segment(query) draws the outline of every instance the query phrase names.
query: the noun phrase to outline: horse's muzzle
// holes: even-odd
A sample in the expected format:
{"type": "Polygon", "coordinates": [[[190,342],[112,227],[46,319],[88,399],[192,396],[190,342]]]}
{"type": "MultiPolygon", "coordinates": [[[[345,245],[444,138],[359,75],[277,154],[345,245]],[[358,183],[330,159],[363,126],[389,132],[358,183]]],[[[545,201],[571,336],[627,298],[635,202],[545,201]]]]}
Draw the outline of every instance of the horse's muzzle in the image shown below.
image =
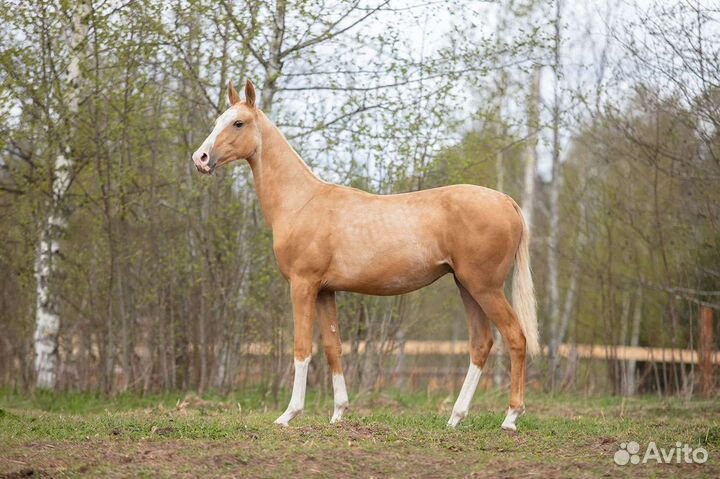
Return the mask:
{"type": "Polygon", "coordinates": [[[192,160],[197,169],[200,173],[207,174],[212,174],[214,170],[216,165],[214,159],[206,152],[195,152],[192,156],[192,160]]]}

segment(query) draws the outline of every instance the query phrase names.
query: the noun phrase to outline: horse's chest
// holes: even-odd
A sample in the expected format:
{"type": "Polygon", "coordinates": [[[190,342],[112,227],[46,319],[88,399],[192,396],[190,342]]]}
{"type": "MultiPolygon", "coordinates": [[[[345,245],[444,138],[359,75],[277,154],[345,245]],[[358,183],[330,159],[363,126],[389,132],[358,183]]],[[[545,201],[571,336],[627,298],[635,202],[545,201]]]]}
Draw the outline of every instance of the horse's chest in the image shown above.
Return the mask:
{"type": "Polygon", "coordinates": [[[306,241],[281,238],[274,239],[273,248],[277,264],[282,275],[288,279],[294,276],[299,276],[310,277],[314,276],[321,277],[323,273],[327,268],[331,255],[329,249],[318,242],[310,238],[304,239],[306,241]]]}
{"type": "Polygon", "coordinates": [[[286,279],[289,278],[292,264],[291,255],[287,243],[280,241],[274,240],[273,245],[273,250],[277,265],[281,273],[286,279]]]}

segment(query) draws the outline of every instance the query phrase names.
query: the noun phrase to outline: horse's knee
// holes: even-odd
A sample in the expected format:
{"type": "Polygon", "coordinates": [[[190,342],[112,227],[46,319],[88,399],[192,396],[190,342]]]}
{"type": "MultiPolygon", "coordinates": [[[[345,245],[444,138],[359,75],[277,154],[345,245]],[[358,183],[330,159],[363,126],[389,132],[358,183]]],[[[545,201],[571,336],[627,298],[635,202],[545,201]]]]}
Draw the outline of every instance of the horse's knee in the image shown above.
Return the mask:
{"type": "Polygon", "coordinates": [[[484,366],[493,345],[493,339],[491,334],[487,334],[480,338],[473,338],[471,341],[471,361],[477,366],[481,368],[484,366]]]}
{"type": "Polygon", "coordinates": [[[340,347],[338,345],[334,344],[325,344],[324,347],[324,351],[328,361],[333,360],[340,357],[341,353],[340,347]]]}
{"type": "Polygon", "coordinates": [[[510,353],[511,354],[524,356],[526,352],[526,339],[524,334],[518,326],[517,330],[509,334],[507,340],[507,346],[510,353]]]}
{"type": "Polygon", "coordinates": [[[294,348],[294,358],[297,360],[304,360],[310,357],[312,353],[312,349],[311,345],[303,344],[296,344],[294,348]]]}
{"type": "Polygon", "coordinates": [[[327,361],[330,368],[333,373],[337,373],[342,371],[341,364],[341,349],[339,345],[334,343],[332,344],[324,344],[324,350],[327,361]]]}

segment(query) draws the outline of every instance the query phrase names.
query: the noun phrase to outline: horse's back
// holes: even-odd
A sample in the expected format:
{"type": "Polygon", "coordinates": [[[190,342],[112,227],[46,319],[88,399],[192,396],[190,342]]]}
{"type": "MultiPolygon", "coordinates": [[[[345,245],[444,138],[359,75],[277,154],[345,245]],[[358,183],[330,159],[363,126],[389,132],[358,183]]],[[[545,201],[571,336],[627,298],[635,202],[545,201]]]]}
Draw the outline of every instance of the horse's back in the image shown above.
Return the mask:
{"type": "Polygon", "coordinates": [[[376,219],[386,228],[394,223],[402,229],[415,225],[433,230],[438,228],[457,230],[468,228],[472,230],[506,226],[512,223],[519,226],[519,218],[516,213],[514,200],[504,193],[478,185],[461,184],[390,195],[377,195],[351,188],[339,187],[328,195],[324,205],[320,205],[320,209],[329,210],[348,221],[367,224],[376,219]]]}
{"type": "Polygon", "coordinates": [[[312,201],[294,221],[292,244],[297,251],[291,255],[299,267],[322,271],[323,280],[329,288],[376,294],[399,294],[424,286],[453,269],[459,262],[466,263],[468,258],[476,262],[497,254],[494,250],[515,248],[513,234],[514,203],[508,196],[490,189],[471,185],[458,185],[393,195],[374,195],[349,188],[335,188],[312,201]]]}

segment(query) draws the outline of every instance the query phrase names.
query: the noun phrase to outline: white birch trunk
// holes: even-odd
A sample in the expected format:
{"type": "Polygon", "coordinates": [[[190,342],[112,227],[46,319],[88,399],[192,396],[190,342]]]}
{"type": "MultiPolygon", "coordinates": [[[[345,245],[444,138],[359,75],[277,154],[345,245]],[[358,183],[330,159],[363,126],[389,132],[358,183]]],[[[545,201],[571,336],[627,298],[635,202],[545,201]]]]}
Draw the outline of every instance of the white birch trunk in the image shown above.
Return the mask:
{"type": "MultiPolygon", "coordinates": [[[[627,344],[628,328],[630,314],[631,300],[631,292],[625,292],[622,296],[622,312],[620,318],[620,337],[618,343],[619,346],[612,347],[616,352],[618,347],[621,347],[627,344]]],[[[619,377],[620,393],[624,395],[627,389],[626,379],[627,377],[627,365],[626,361],[615,360],[617,367],[619,370],[619,377]]]]}
{"type": "MultiPolygon", "coordinates": [[[[505,375],[505,355],[504,342],[497,328],[493,328],[493,339],[496,352],[493,365],[493,383],[496,388],[501,388],[503,384],[505,375]]],[[[503,36],[506,31],[509,17],[513,9],[513,0],[500,3],[498,10],[498,25],[496,31],[496,50],[500,50],[503,36]]],[[[497,116],[500,121],[504,121],[503,114],[503,102],[509,82],[509,77],[505,69],[500,71],[496,85],[497,116]]],[[[504,150],[499,150],[496,154],[496,173],[497,177],[496,190],[504,192],[505,188],[504,181],[505,177],[504,160],[504,150]]],[[[507,138],[507,128],[503,126],[501,138],[507,138]]]]}
{"type": "MultiPolygon", "coordinates": [[[[493,383],[496,388],[501,388],[503,384],[505,375],[505,360],[504,356],[505,352],[502,337],[497,328],[492,328],[493,339],[496,350],[493,366],[493,383]]],[[[503,151],[498,151],[496,154],[496,166],[497,178],[496,189],[502,192],[504,188],[504,174],[503,151]]],[[[503,133],[503,138],[506,136],[503,133]]]]}
{"type": "Polygon", "coordinates": [[[563,339],[565,332],[561,326],[560,302],[558,281],[559,277],[559,259],[558,255],[559,243],[559,197],[562,181],[559,164],[557,168],[553,168],[554,176],[550,185],[549,200],[549,230],[547,244],[548,276],[548,301],[550,325],[549,356],[554,368],[551,379],[554,385],[559,376],[558,359],[559,346],[563,339]]]}
{"type": "MultiPolygon", "coordinates": [[[[42,229],[34,268],[36,283],[36,326],[34,335],[36,386],[42,389],[54,389],[57,379],[58,349],[58,335],[60,324],[57,302],[51,287],[52,279],[56,272],[60,250],[60,239],[66,227],[67,222],[63,206],[65,195],[70,182],[72,163],[70,142],[72,137],[72,131],[68,131],[60,147],[60,151],[53,167],[52,194],[50,210],[42,229]]],[[[87,19],[91,9],[88,2],[79,4],[68,33],[68,45],[70,52],[70,58],[64,84],[67,92],[66,124],[70,125],[79,110],[80,94],[79,87],[81,76],[80,66],[82,54],[81,46],[87,37],[88,27],[87,19]]]]}
{"type": "Polygon", "coordinates": [[[277,82],[282,73],[282,59],[281,55],[285,30],[285,23],[287,0],[278,0],[275,5],[273,20],[273,31],[270,48],[270,53],[266,67],[266,76],[261,93],[262,107],[265,114],[270,116],[274,103],[274,98],[277,91],[277,82]]]}
{"type": "MultiPolygon", "coordinates": [[[[629,345],[632,347],[637,347],[639,343],[640,324],[642,319],[643,299],[643,295],[642,288],[639,288],[635,299],[635,304],[629,341],[629,345]]],[[[634,360],[629,360],[626,364],[624,386],[625,386],[624,395],[629,396],[635,395],[637,391],[636,370],[636,366],[637,362],[634,360]]]]}
{"type": "Polygon", "coordinates": [[[560,297],[559,292],[559,238],[560,194],[563,184],[563,176],[560,161],[560,95],[559,86],[560,78],[561,10],[562,6],[560,0],[556,0],[556,15],[554,23],[555,30],[554,47],[554,67],[555,78],[553,108],[553,124],[552,175],[549,194],[549,228],[547,244],[548,276],[548,300],[550,327],[549,356],[554,368],[551,372],[551,382],[554,390],[560,378],[558,351],[565,334],[561,325],[560,297]]]}
{"type": "Polygon", "coordinates": [[[525,161],[524,182],[524,188],[522,198],[522,207],[528,231],[532,234],[533,219],[533,215],[535,203],[535,181],[537,166],[537,136],[539,125],[539,107],[540,85],[541,65],[535,65],[533,69],[531,90],[528,99],[528,135],[527,146],[524,152],[525,161]]]}

